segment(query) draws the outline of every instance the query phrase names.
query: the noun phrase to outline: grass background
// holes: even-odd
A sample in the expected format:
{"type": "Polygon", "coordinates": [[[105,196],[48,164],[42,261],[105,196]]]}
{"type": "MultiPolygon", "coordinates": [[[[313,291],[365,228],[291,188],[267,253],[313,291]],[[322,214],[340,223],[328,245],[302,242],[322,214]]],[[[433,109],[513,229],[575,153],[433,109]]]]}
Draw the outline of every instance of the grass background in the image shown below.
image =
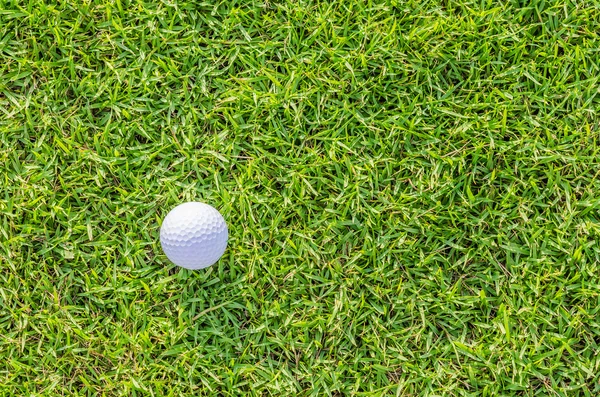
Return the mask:
{"type": "Polygon", "coordinates": [[[600,392],[600,247],[600,182],[599,123],[600,13],[597,1],[348,1],[328,3],[308,0],[192,2],[188,1],[0,1],[0,319],[0,396],[186,396],[190,395],[415,396],[597,396],[600,392]],[[230,246],[220,262],[206,271],[190,272],[169,264],[158,243],[159,224],[170,208],[186,200],[203,200],[220,209],[230,225],[230,246]]]}

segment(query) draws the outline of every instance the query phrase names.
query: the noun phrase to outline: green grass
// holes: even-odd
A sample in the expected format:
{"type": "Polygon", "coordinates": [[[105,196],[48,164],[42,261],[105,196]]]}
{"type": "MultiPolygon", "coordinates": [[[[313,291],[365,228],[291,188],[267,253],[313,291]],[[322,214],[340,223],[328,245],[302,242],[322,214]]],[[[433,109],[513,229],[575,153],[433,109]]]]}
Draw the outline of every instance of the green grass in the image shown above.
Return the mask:
{"type": "Polygon", "coordinates": [[[600,394],[600,76],[600,9],[597,1],[367,1],[319,2],[310,0],[193,2],[187,1],[0,1],[0,237],[0,396],[277,396],[596,396],[600,394]],[[159,224],[170,208],[186,200],[202,200],[220,209],[230,225],[230,244],[221,262],[205,271],[190,272],[169,264],[158,243],[159,224]]]}

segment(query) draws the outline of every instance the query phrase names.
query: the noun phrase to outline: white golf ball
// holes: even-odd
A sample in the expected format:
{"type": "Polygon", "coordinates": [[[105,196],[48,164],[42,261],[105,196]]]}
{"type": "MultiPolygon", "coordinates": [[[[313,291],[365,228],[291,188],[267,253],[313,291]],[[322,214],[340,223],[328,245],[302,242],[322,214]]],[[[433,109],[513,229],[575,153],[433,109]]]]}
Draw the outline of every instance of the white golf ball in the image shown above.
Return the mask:
{"type": "Polygon", "coordinates": [[[187,202],[177,206],[168,213],[164,220],[160,229],[160,240],[162,248],[167,257],[176,265],[189,269],[200,269],[210,266],[219,260],[227,247],[228,231],[224,218],[213,206],[198,202],[187,202]]]}

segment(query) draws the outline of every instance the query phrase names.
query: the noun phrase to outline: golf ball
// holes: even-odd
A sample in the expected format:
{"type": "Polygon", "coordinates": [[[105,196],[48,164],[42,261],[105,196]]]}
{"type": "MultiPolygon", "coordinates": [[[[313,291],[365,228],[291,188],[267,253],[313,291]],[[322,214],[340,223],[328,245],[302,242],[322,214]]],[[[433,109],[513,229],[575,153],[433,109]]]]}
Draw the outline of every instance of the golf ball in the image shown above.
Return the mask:
{"type": "Polygon", "coordinates": [[[187,202],[177,206],[168,213],[164,220],[160,229],[160,240],[162,248],[167,257],[176,265],[189,269],[200,269],[210,266],[219,260],[227,247],[228,231],[224,218],[215,208],[207,204],[198,202],[187,202]]]}

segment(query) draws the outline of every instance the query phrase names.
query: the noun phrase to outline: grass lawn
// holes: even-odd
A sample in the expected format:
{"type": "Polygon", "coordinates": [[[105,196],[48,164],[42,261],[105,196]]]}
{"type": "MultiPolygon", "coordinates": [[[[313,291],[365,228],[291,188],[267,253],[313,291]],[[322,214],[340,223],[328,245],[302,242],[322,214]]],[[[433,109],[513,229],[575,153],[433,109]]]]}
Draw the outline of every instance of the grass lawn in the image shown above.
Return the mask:
{"type": "Polygon", "coordinates": [[[385,1],[353,0],[329,2],[310,0],[193,2],[160,0],[0,1],[0,396],[600,396],[600,8],[597,1],[385,1]],[[209,269],[193,272],[173,266],[161,251],[158,236],[161,220],[177,203],[200,200],[219,208],[229,223],[230,241],[224,257],[209,269]]]}

